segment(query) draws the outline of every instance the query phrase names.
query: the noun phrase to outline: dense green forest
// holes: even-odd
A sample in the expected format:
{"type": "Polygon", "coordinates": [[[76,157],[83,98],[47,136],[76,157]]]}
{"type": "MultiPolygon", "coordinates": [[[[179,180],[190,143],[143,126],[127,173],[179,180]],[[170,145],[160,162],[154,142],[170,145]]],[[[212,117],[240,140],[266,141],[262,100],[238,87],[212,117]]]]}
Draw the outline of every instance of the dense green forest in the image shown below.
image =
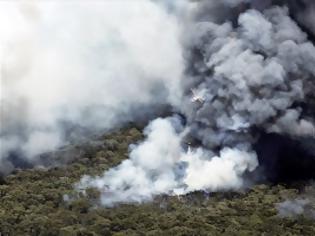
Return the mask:
{"type": "MultiPolygon", "coordinates": [[[[76,193],[73,186],[83,174],[97,175],[127,158],[129,144],[141,140],[142,134],[138,128],[126,128],[78,146],[72,146],[70,153],[77,154],[67,165],[46,169],[17,170],[0,181],[0,235],[24,236],[31,235],[54,235],[71,236],[80,235],[84,236],[103,235],[185,235],[189,236],[198,235],[315,235],[315,220],[307,216],[287,217],[279,217],[276,204],[287,199],[294,199],[303,191],[305,183],[301,183],[289,186],[275,185],[257,185],[247,191],[205,194],[201,192],[197,192],[181,197],[159,196],[151,202],[135,205],[124,204],[111,208],[102,207],[98,205],[98,191],[94,189],[87,189],[87,195],[76,193]],[[66,194],[74,198],[70,201],[63,201],[66,194]]],[[[65,154],[59,151],[60,158],[65,154]]],[[[58,159],[58,151],[55,155],[58,159]]]]}

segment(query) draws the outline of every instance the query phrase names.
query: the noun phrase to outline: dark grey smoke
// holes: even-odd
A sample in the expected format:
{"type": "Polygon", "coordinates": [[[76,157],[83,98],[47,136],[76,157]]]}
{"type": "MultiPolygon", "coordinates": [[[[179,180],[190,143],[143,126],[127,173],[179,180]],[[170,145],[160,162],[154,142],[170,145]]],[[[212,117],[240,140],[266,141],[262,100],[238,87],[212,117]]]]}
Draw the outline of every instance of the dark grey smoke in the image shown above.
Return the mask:
{"type": "Polygon", "coordinates": [[[241,14],[238,19],[238,26],[234,27],[228,22],[221,24],[216,24],[212,22],[203,22],[196,25],[193,30],[191,42],[191,67],[188,73],[186,89],[187,97],[183,106],[183,112],[192,128],[192,134],[206,146],[210,148],[225,146],[246,145],[255,139],[249,129],[256,127],[263,128],[269,132],[286,133],[295,136],[305,135],[310,136],[314,135],[313,117],[301,117],[302,107],[292,107],[295,102],[303,101],[312,91],[314,87],[314,80],[315,48],[307,39],[306,35],[288,15],[288,9],[284,7],[273,7],[263,12],[251,9],[241,14]],[[189,96],[192,87],[197,91],[205,91],[204,102],[192,104],[189,96]]]}
{"type": "Polygon", "coordinates": [[[257,171],[264,174],[259,177],[275,183],[286,183],[295,182],[301,180],[305,181],[314,178],[315,162],[315,149],[314,151],[315,140],[307,137],[293,138],[287,135],[281,134],[261,132],[258,141],[254,144],[254,148],[257,154],[260,165],[257,171]]]}
{"type": "Polygon", "coordinates": [[[312,38],[314,38],[315,36],[315,2],[311,0],[291,0],[289,1],[288,2],[290,7],[291,13],[299,23],[302,27],[303,27],[310,33],[312,38]]]}

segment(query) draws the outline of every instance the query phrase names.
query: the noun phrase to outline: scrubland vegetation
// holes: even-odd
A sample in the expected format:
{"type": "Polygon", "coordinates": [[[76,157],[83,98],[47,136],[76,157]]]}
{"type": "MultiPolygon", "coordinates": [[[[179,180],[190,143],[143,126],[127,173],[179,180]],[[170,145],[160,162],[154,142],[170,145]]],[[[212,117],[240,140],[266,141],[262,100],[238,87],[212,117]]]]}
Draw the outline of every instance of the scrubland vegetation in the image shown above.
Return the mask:
{"type": "Polygon", "coordinates": [[[127,158],[129,144],[134,143],[142,138],[141,132],[135,128],[126,128],[86,144],[71,148],[77,150],[80,155],[72,160],[70,164],[64,166],[47,169],[18,170],[3,179],[0,184],[0,236],[38,235],[47,236],[60,235],[65,236],[126,235],[130,236],[135,235],[183,235],[229,235],[315,235],[315,223],[314,219],[302,216],[282,218],[278,216],[276,204],[290,198],[295,198],[302,189],[301,184],[288,186],[276,185],[258,185],[249,190],[241,192],[212,193],[208,194],[197,192],[181,197],[160,196],[148,203],[132,205],[125,204],[110,208],[101,207],[98,203],[99,192],[95,189],[88,189],[87,195],[76,193],[73,186],[83,174],[94,175],[100,174],[105,170],[120,163],[123,159],[127,158]],[[74,196],[71,201],[64,201],[64,195],[74,196]]]}

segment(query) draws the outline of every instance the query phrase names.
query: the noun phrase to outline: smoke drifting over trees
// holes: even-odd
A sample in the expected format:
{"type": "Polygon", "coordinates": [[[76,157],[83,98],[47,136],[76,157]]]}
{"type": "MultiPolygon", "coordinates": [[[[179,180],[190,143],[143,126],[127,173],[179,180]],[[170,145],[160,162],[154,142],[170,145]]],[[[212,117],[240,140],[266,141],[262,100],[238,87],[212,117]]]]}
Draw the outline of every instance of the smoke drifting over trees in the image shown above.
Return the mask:
{"type": "Polygon", "coordinates": [[[106,130],[139,117],[143,118],[153,113],[162,105],[176,102],[179,96],[178,83],[182,68],[181,48],[179,42],[179,33],[175,17],[166,13],[161,7],[150,1],[141,0],[134,4],[123,1],[89,2],[82,1],[74,2],[1,2],[1,21],[0,25],[1,47],[1,169],[7,169],[12,152],[36,163],[36,155],[57,148],[71,138],[76,138],[78,130],[92,132],[106,130]]]}
{"type": "Polygon", "coordinates": [[[124,1],[52,3],[21,4],[17,3],[2,3],[5,7],[0,17],[13,22],[10,27],[0,23],[0,36],[4,38],[1,50],[1,79],[2,85],[1,104],[3,124],[0,131],[2,147],[0,160],[2,169],[13,168],[12,155],[19,155],[36,164],[38,154],[60,147],[70,140],[78,137],[77,130],[91,133],[108,130],[139,118],[148,119],[158,113],[163,106],[171,106],[173,112],[182,115],[153,120],[144,131],[146,138],[143,142],[130,147],[130,158],[99,177],[84,176],[77,186],[81,190],[91,186],[99,188],[103,204],[110,205],[121,202],[139,202],[147,200],[158,194],[181,194],[198,190],[210,191],[239,189],[251,181],[245,177],[259,165],[253,145],[259,140],[260,132],[275,133],[291,137],[312,139],[315,132],[314,121],[301,104],[308,104],[313,95],[315,74],[315,48],[309,37],[314,30],[312,18],[313,3],[305,1],[272,1],[244,0],[204,1],[160,1],[140,0],[135,4],[124,1]]]}

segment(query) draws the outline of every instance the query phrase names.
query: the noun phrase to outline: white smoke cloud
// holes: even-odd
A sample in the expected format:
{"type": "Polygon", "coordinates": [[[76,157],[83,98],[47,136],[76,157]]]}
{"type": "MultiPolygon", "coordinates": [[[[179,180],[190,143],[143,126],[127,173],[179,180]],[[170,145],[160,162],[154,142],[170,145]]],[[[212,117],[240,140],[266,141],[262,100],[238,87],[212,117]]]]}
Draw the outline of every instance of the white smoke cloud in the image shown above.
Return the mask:
{"type": "Polygon", "coordinates": [[[151,122],[145,130],[144,133],[147,137],[145,141],[136,146],[132,146],[129,158],[116,167],[106,172],[102,176],[94,178],[89,176],[84,176],[76,187],[79,189],[84,189],[90,187],[95,187],[101,190],[101,203],[110,206],[116,203],[127,202],[141,202],[151,200],[155,195],[168,193],[172,195],[183,194],[193,191],[201,190],[218,191],[216,190],[238,189],[243,186],[243,181],[242,176],[247,171],[252,172],[258,165],[256,154],[236,149],[223,149],[219,156],[215,156],[210,152],[201,148],[185,151],[181,145],[182,139],[187,131],[182,127],[178,118],[174,117],[165,119],[159,118],[151,122]]]}
{"type": "Polygon", "coordinates": [[[178,103],[181,96],[179,84],[183,68],[182,54],[179,37],[179,25],[175,17],[167,12],[159,5],[147,0],[138,0],[136,4],[130,1],[64,1],[0,2],[0,28],[1,48],[0,55],[1,77],[1,124],[0,137],[1,147],[0,166],[12,151],[18,151],[30,159],[44,151],[53,150],[65,142],[65,126],[69,125],[85,128],[89,130],[104,130],[115,127],[125,121],[133,120],[140,112],[143,117],[160,105],[178,103]]]}
{"type": "Polygon", "coordinates": [[[220,152],[220,155],[211,157],[203,150],[198,148],[196,152],[187,153],[183,159],[188,165],[184,182],[187,186],[186,192],[205,190],[215,191],[224,190],[239,189],[243,187],[243,175],[246,171],[251,172],[258,166],[256,155],[253,153],[237,149],[225,148],[220,152]]]}

